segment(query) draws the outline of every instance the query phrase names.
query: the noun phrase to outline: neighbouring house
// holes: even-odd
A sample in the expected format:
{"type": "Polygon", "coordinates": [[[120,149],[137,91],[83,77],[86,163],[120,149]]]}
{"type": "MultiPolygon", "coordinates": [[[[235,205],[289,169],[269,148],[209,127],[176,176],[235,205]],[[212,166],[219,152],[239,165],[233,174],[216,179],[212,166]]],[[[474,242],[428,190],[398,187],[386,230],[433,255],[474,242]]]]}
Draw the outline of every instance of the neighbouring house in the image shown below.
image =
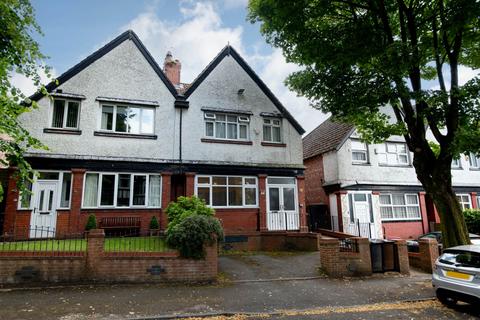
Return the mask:
{"type": "MultiPolygon", "coordinates": [[[[305,169],[306,201],[309,213],[318,226],[372,238],[415,238],[420,235],[434,230],[440,221],[432,201],[425,193],[412,165],[413,155],[408,149],[402,136],[393,136],[384,143],[369,145],[360,140],[353,126],[328,119],[303,138],[303,153],[305,169]]],[[[452,164],[453,187],[463,208],[478,208],[480,199],[477,195],[480,190],[480,157],[462,155],[459,160],[454,160],[452,164]]]]}
{"type": "Polygon", "coordinates": [[[32,194],[18,195],[13,178],[9,182],[5,215],[5,231],[33,227],[45,227],[57,234],[83,232],[88,214],[95,214],[99,223],[115,224],[115,217],[127,217],[142,229],[147,231],[152,215],[158,218],[163,230],[168,223],[163,209],[179,196],[197,195],[217,211],[227,235],[247,235],[270,231],[307,231],[304,199],[304,172],[301,137],[304,130],[236,51],[228,44],[191,84],[181,83],[181,63],[168,53],[161,69],[134,32],[128,30],[67,71],[46,87],[52,97],[36,94],[30,98],[39,102],[39,108],[22,115],[21,122],[25,129],[48,146],[49,150],[31,150],[26,156],[39,175],[30,187],[32,194]]]}

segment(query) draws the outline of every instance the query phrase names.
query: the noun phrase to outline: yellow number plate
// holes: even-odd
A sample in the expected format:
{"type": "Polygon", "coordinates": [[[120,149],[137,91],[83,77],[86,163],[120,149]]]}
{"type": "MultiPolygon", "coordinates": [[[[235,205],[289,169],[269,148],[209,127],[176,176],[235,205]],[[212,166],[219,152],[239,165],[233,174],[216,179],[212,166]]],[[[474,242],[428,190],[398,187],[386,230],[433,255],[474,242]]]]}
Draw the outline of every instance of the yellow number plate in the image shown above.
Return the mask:
{"type": "Polygon", "coordinates": [[[446,271],[446,276],[453,278],[465,280],[470,280],[472,276],[468,274],[458,272],[454,271],[446,271]]]}

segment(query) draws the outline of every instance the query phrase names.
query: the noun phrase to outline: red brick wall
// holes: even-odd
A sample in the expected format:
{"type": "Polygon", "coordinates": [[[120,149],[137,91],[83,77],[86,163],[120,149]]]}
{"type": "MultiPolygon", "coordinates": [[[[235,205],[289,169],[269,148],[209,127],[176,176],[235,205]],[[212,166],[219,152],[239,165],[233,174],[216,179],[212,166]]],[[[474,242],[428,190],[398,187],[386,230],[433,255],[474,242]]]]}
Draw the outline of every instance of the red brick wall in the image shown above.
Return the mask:
{"type": "Polygon", "coordinates": [[[260,231],[267,231],[267,219],[266,214],[267,216],[266,209],[267,211],[266,204],[266,180],[267,176],[263,174],[258,175],[259,198],[259,219],[260,231]]]}
{"type": "Polygon", "coordinates": [[[328,197],[324,190],[322,186],[323,185],[324,177],[323,157],[320,155],[315,157],[308,159],[304,161],[305,168],[305,177],[306,199],[306,205],[319,204],[329,204],[328,197]]]}
{"type": "Polygon", "coordinates": [[[299,229],[300,232],[308,232],[307,217],[305,201],[305,177],[303,176],[297,176],[297,189],[298,200],[299,220],[300,224],[299,229]]]}
{"type": "Polygon", "coordinates": [[[247,232],[254,232],[258,230],[258,225],[259,209],[255,208],[249,209],[242,209],[215,209],[216,217],[220,219],[221,221],[226,235],[235,234],[239,234],[247,232]]]}
{"type": "Polygon", "coordinates": [[[420,235],[424,233],[422,221],[393,222],[386,222],[382,222],[382,226],[384,230],[384,235],[386,238],[411,239],[416,238],[420,235]]]}

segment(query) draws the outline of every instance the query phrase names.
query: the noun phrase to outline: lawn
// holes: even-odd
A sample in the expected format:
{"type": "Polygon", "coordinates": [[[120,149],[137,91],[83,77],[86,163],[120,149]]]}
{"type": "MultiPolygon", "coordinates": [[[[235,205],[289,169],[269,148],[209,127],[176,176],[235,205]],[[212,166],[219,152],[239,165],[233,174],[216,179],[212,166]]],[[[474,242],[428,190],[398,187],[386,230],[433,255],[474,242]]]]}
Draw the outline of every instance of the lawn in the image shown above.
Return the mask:
{"type": "MultiPolygon", "coordinates": [[[[86,239],[68,239],[64,240],[48,239],[42,240],[38,239],[36,240],[9,242],[0,242],[0,251],[66,251],[71,252],[86,251],[87,243],[86,239]]],[[[105,251],[112,252],[163,252],[171,250],[166,244],[163,238],[151,236],[153,237],[128,237],[106,238],[104,246],[105,251]]]]}

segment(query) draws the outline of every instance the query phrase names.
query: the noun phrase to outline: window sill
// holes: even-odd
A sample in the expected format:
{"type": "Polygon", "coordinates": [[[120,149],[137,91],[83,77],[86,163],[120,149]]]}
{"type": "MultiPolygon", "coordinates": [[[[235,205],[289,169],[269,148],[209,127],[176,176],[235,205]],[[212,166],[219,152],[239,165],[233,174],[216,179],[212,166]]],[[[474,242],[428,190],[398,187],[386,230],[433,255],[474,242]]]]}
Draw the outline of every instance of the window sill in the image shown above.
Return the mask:
{"type": "Polygon", "coordinates": [[[253,142],[251,141],[231,140],[215,139],[205,138],[201,138],[201,142],[210,143],[230,144],[245,145],[253,145],[253,142]]]}
{"type": "Polygon", "coordinates": [[[420,218],[416,218],[414,219],[406,219],[384,220],[382,218],[381,222],[384,223],[389,223],[410,222],[422,222],[422,219],[420,218]]]}
{"type": "Polygon", "coordinates": [[[410,165],[401,165],[385,164],[380,164],[377,166],[382,167],[388,167],[405,168],[411,168],[414,166],[410,165]]]}
{"type": "Polygon", "coordinates": [[[44,128],[43,131],[44,133],[63,134],[77,135],[81,135],[82,131],[77,129],[59,128],[44,128]]]}
{"type": "Polygon", "coordinates": [[[352,165],[361,166],[371,166],[371,164],[369,163],[356,162],[352,162],[352,165]]]}
{"type": "Polygon", "coordinates": [[[158,135],[141,134],[120,133],[114,132],[94,131],[94,136],[113,137],[124,138],[143,139],[151,139],[156,140],[158,135]]]}
{"type": "Polygon", "coordinates": [[[470,171],[480,171],[480,168],[469,168],[470,171]]]}
{"type": "Polygon", "coordinates": [[[159,207],[114,207],[110,206],[108,207],[82,207],[81,210],[82,212],[86,211],[97,210],[105,211],[114,210],[126,210],[124,211],[131,210],[160,210],[163,208],[159,207]]]}
{"type": "Polygon", "coordinates": [[[463,170],[463,168],[461,167],[455,167],[451,168],[451,170],[463,170]]]}
{"type": "Polygon", "coordinates": [[[284,148],[288,146],[284,143],[267,142],[261,142],[262,147],[263,146],[274,147],[282,147],[284,148]]]}

